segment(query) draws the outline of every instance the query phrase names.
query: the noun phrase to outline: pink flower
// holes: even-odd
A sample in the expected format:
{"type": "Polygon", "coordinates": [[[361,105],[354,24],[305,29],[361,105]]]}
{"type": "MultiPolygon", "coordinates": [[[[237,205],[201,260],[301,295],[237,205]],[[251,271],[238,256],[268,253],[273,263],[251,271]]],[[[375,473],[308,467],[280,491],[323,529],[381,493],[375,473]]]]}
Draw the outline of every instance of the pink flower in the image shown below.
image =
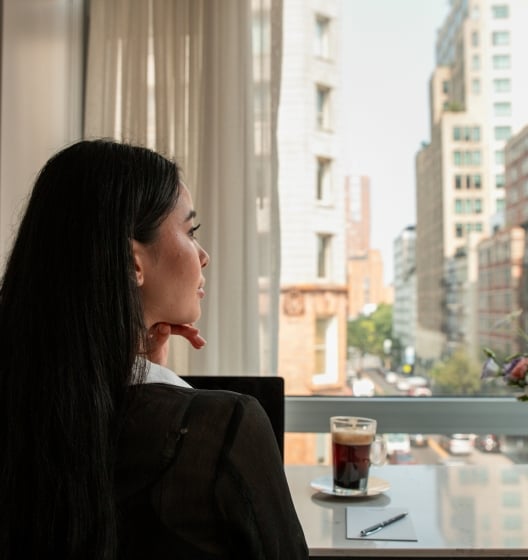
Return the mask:
{"type": "Polygon", "coordinates": [[[514,384],[519,384],[521,381],[521,386],[524,385],[523,381],[525,380],[528,369],[528,357],[524,356],[520,356],[503,365],[503,371],[504,379],[508,382],[514,384]]]}

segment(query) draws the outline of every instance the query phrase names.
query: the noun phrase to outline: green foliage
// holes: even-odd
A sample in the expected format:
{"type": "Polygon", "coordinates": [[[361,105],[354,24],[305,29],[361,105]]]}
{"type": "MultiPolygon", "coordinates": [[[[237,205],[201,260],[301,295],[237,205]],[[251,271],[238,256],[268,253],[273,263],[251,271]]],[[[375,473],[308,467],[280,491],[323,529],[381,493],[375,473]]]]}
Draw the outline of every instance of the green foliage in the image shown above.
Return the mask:
{"type": "Polygon", "coordinates": [[[437,363],[429,372],[429,376],[434,380],[434,394],[442,394],[471,395],[480,392],[481,387],[480,372],[481,367],[469,358],[463,350],[458,350],[445,361],[437,363]]]}
{"type": "Polygon", "coordinates": [[[354,320],[348,322],[347,337],[348,346],[354,347],[360,350],[362,354],[371,354],[384,357],[383,345],[384,339],[391,339],[392,325],[392,306],[387,304],[380,304],[376,310],[369,316],[361,316],[354,320]]]}

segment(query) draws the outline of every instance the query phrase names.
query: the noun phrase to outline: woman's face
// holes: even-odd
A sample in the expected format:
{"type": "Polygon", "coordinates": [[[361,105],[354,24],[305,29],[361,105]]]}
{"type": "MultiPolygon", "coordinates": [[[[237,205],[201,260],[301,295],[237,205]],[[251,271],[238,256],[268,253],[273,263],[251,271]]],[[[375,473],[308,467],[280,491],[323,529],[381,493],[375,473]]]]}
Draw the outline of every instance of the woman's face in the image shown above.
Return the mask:
{"type": "Polygon", "coordinates": [[[209,261],[209,256],[201,247],[195,237],[196,226],[194,222],[195,214],[190,193],[186,186],[181,185],[179,198],[176,206],[160,225],[156,240],[151,244],[144,244],[134,240],[133,247],[137,281],[140,288],[144,312],[145,325],[148,329],[160,321],[174,325],[194,323],[201,315],[200,302],[205,295],[204,288],[205,280],[201,271],[209,261]]]}

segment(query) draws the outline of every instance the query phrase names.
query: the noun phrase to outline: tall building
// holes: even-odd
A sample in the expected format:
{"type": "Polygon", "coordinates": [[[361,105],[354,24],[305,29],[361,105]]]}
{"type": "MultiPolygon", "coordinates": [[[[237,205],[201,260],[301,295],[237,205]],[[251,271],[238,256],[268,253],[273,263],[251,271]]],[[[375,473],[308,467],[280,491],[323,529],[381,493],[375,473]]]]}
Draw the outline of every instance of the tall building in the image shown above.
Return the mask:
{"type": "Polygon", "coordinates": [[[414,356],[416,341],[416,235],[416,226],[407,226],[394,241],[394,291],[393,324],[392,334],[394,339],[398,340],[401,348],[400,362],[405,363],[407,356],[414,356]]]}
{"type": "Polygon", "coordinates": [[[347,259],[367,255],[370,248],[371,208],[370,207],[370,180],[368,176],[348,175],[345,178],[346,243],[347,259]]]}
{"type": "Polygon", "coordinates": [[[325,392],[341,392],[345,386],[346,360],[346,309],[347,301],[343,173],[340,160],[342,137],[337,113],[339,105],[339,0],[289,0],[283,3],[283,50],[281,95],[278,129],[280,211],[281,215],[281,284],[279,330],[279,358],[278,373],[285,378],[287,394],[309,394],[325,392]]]}
{"type": "Polygon", "coordinates": [[[479,342],[481,347],[489,347],[505,355],[526,351],[526,341],[524,337],[519,335],[520,330],[527,332],[528,322],[526,310],[528,306],[528,237],[526,233],[528,226],[528,123],[523,130],[509,140],[505,148],[505,180],[505,223],[504,228],[479,244],[479,342]]]}
{"type": "Polygon", "coordinates": [[[384,284],[383,263],[381,251],[371,248],[370,241],[371,214],[370,209],[370,179],[366,176],[351,175],[345,178],[345,206],[346,242],[348,298],[348,318],[353,319],[362,314],[367,314],[371,312],[381,303],[392,303],[393,296],[390,288],[384,284]]]}
{"type": "MultiPolygon", "coordinates": [[[[519,131],[528,121],[528,75],[524,61],[528,46],[526,23],[528,19],[528,0],[504,0],[499,3],[489,0],[453,0],[450,12],[438,33],[436,47],[436,67],[430,81],[430,106],[431,140],[416,156],[417,206],[417,280],[418,304],[417,355],[426,363],[439,358],[447,349],[445,283],[445,259],[451,258],[462,248],[475,251],[475,244],[468,245],[468,237],[484,237],[491,233],[491,217],[504,210],[504,146],[509,137],[519,131]]],[[[476,314],[476,309],[466,311],[476,314]]]]}

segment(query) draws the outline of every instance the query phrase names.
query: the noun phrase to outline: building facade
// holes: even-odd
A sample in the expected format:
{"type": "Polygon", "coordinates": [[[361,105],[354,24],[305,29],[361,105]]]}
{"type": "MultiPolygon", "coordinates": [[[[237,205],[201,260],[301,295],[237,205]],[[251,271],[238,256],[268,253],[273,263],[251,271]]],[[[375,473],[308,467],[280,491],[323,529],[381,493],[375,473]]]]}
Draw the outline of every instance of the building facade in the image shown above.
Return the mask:
{"type": "Polygon", "coordinates": [[[416,296],[416,226],[407,226],[394,241],[394,290],[393,323],[392,334],[394,339],[398,341],[402,354],[398,357],[400,363],[406,363],[406,356],[414,356],[416,343],[416,311],[417,307],[416,296]]]}
{"type": "MultiPolygon", "coordinates": [[[[528,122],[528,81],[522,54],[528,51],[528,36],[525,23],[528,19],[528,0],[505,0],[499,4],[489,0],[454,0],[450,12],[438,34],[436,46],[437,66],[430,81],[431,142],[420,151],[416,160],[417,198],[417,279],[418,303],[417,354],[426,362],[437,359],[449,349],[445,305],[445,260],[455,256],[457,252],[464,249],[470,262],[477,262],[469,253],[476,244],[469,244],[468,239],[490,236],[493,216],[504,211],[504,149],[506,141],[528,122]]],[[[464,314],[477,313],[468,309],[464,314]]]]}
{"type": "Polygon", "coordinates": [[[283,4],[283,53],[281,95],[278,130],[279,174],[279,189],[281,220],[281,293],[280,297],[278,373],[285,378],[286,390],[288,394],[310,394],[326,392],[340,392],[345,386],[347,304],[344,199],[344,181],[340,159],[342,135],[337,114],[340,93],[339,74],[339,16],[340,2],[336,0],[289,0],[283,4]]]}

